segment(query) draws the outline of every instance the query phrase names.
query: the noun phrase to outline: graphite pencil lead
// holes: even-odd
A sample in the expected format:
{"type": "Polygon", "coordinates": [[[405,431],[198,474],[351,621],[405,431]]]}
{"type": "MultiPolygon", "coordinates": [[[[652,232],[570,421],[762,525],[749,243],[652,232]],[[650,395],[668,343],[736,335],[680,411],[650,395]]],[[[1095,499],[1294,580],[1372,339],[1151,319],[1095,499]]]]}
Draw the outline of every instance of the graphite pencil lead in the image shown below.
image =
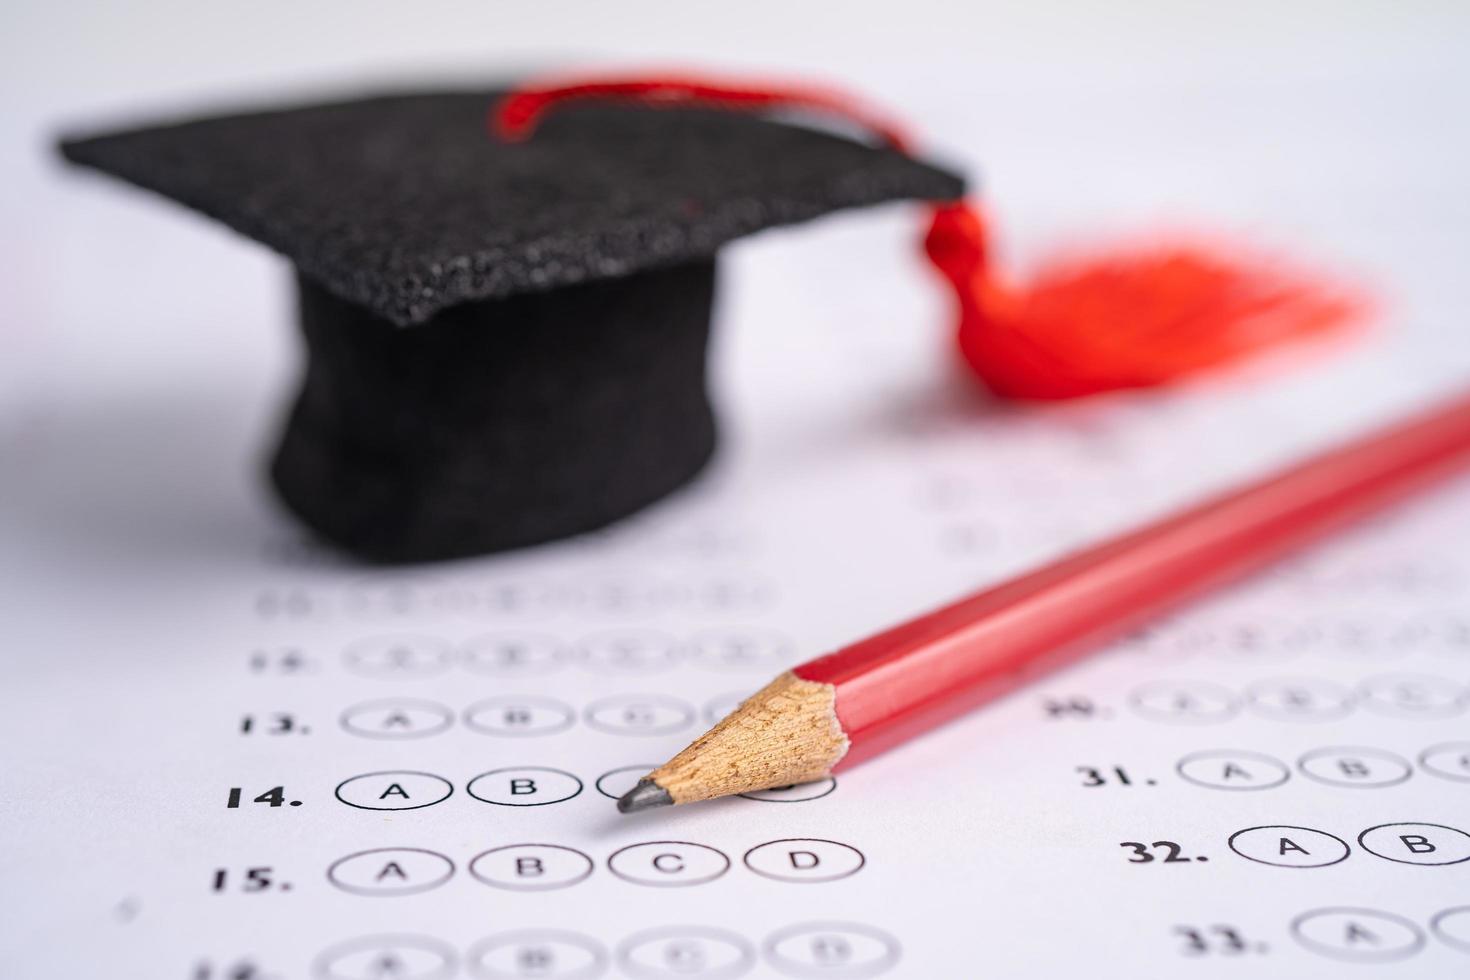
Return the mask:
{"type": "Polygon", "coordinates": [[[632,813],[663,806],[673,805],[674,801],[670,793],[651,779],[645,778],[639,780],[636,786],[623,795],[617,802],[617,807],[620,813],[632,813]]]}

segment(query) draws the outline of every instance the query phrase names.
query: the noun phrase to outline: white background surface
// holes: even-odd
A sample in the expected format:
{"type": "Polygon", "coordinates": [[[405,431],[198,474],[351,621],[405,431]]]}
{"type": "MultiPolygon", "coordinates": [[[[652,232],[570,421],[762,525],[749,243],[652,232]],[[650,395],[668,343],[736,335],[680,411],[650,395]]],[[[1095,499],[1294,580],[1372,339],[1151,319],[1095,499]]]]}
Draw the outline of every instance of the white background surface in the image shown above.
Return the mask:
{"type": "MultiPolygon", "coordinates": [[[[360,637],[410,628],[452,641],[527,624],[572,643],[591,630],[639,625],[680,637],[715,625],[777,629],[799,659],[1445,390],[1470,376],[1464,260],[1470,253],[1467,14],[1461,4],[799,5],[178,5],[9,4],[0,23],[0,602],[5,792],[0,797],[0,974],[19,977],[191,977],[249,959],[274,976],[301,977],[322,948],[357,935],[405,931],[438,937],[458,950],[506,929],[555,925],[614,949],[639,928],[686,922],[730,929],[754,945],[792,923],[831,918],[877,926],[903,945],[895,975],[1332,977],[1341,968],[1291,938],[1292,917],[1325,905],[1373,906],[1417,923],[1466,900],[1466,867],[1397,866],[1361,851],[1334,868],[1290,870],[1251,865],[1224,846],[1233,831],[1265,822],[1319,827],[1350,841],[1367,826],[1407,819],[1465,827],[1469,786],[1419,771],[1406,784],[1372,792],[1318,786],[1298,774],[1279,790],[1227,795],[1183,783],[1173,765],[1196,749],[1253,749],[1287,761],[1322,745],[1369,745],[1404,755],[1466,735],[1466,720],[1393,720],[1361,707],[1339,721],[1293,726],[1243,712],[1215,726],[1173,727],[1128,709],[1130,692],[1147,678],[1210,680],[1235,691],[1284,673],[1357,684],[1399,671],[1470,683],[1464,652],[1434,640],[1357,657],[1335,641],[1292,653],[1284,639],[1298,625],[1367,622],[1376,636],[1467,614],[1466,484],[1307,561],[1304,570],[1211,603],[1179,628],[1219,639],[1241,623],[1266,623],[1280,664],[1160,639],[1138,654],[1102,658],[850,775],[830,798],[789,807],[734,801],[638,821],[617,820],[590,785],[603,770],[657,760],[696,732],[640,740],[597,737],[583,725],[522,750],[463,729],[408,746],[352,739],[333,720],[351,702],[406,693],[458,707],[495,693],[546,694],[578,707],[607,690],[660,692],[695,703],[760,684],[769,669],[722,675],[686,663],[654,676],[604,678],[574,666],[514,689],[455,670],[405,686],[350,675],[341,649],[360,637]],[[979,174],[1018,267],[1054,247],[1162,223],[1221,228],[1324,263],[1370,284],[1386,310],[1375,334],[1304,372],[1043,413],[997,413],[945,370],[950,314],[915,247],[920,215],[906,207],[845,216],[740,243],[725,261],[714,379],[727,436],[714,469],[698,486],[613,535],[409,576],[415,597],[475,595],[504,582],[582,595],[611,580],[661,600],[617,616],[551,604],[522,621],[416,607],[400,619],[364,618],[362,573],[290,548],[296,534],[255,475],[296,366],[285,263],[179,209],[57,164],[50,143],[67,126],[398,79],[492,77],[523,66],[694,65],[808,74],[868,92],[928,137],[935,153],[979,174]],[[419,896],[374,900],[333,890],[324,868],[355,849],[402,845],[440,850],[461,867],[449,885],[419,896]],[[600,863],[587,883],[542,896],[494,892],[463,869],[480,849],[530,839],[580,847],[600,863]],[[605,857],[623,844],[665,838],[708,843],[737,864],[719,881],[681,891],[638,888],[607,873],[605,857]],[[869,864],[850,880],[806,887],[757,879],[738,862],[746,847],[780,837],[832,837],[863,849],[869,864]],[[455,781],[451,802],[384,822],[339,806],[330,789],[346,776],[383,768],[427,769],[455,781]],[[579,798],[529,815],[473,802],[462,787],[478,771],[518,764],[558,766],[588,784],[579,798]],[[1225,922],[1268,947],[1245,961],[1183,956],[1174,927],[1225,922]],[[760,582],[760,602],[731,614],[670,597],[665,583],[760,582]],[[235,734],[242,713],[294,710],[317,726],[301,743],[260,745],[235,734]],[[290,894],[212,895],[214,869],[272,865],[296,886],[290,894]],[[1129,867],[1118,841],[1173,839],[1213,858],[1209,865],[1129,867]],[[321,667],[309,678],[255,678],[246,663],[259,646],[300,645],[321,667]],[[1120,764],[1159,778],[1155,790],[1082,790],[1073,766],[1120,764]],[[227,786],[299,787],[300,810],[223,810],[227,786]],[[1078,694],[1115,710],[1112,721],[1046,722],[1044,698],[1078,694]],[[319,612],[287,624],[255,615],[258,598],[303,589],[319,612]]],[[[1397,976],[1460,976],[1470,957],[1429,934],[1423,951],[1379,970],[1397,976]]]]}

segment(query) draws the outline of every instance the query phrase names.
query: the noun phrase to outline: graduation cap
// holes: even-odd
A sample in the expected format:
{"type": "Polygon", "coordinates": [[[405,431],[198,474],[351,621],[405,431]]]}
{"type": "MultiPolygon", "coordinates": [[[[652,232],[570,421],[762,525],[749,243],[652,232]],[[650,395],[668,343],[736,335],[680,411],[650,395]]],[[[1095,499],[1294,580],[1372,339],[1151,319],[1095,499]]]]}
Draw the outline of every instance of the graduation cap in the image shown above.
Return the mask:
{"type": "Polygon", "coordinates": [[[63,155],[179,201],[282,253],[295,264],[308,363],[270,472],[285,504],[324,537],[371,560],[412,561],[488,553],[596,529],[650,504],[693,478],[715,449],[715,424],[704,379],[717,249],[740,236],[847,208],[907,198],[949,202],[963,195],[962,178],[887,146],[708,103],[742,101],[739,91],[681,99],[673,112],[656,91],[640,91],[635,104],[609,104],[586,87],[505,99],[496,91],[429,91],[201,119],[63,141],[63,155]],[[499,104],[502,132],[487,131],[487,113],[499,104]]]}
{"type": "Polygon", "coordinates": [[[846,208],[905,198],[935,201],[924,249],[957,298],[958,353],[990,392],[1010,399],[1055,400],[1171,384],[1297,339],[1339,332],[1372,309],[1361,291],[1220,241],[1151,240],[1046,265],[1028,282],[1007,276],[994,260],[985,218],[956,175],[917,159],[899,129],[842,93],[804,87],[725,85],[688,77],[597,80],[516,90],[401,95],[201,120],[63,142],[65,156],[175,198],[282,252],[296,264],[309,364],[271,471],[285,503],[326,538],[369,558],[402,562],[485,553],[593,530],[653,502],[693,478],[713,452],[716,431],[703,375],[718,247],[739,236],[846,208]],[[771,109],[809,111],[856,126],[871,138],[857,139],[768,118],[771,109]]]}

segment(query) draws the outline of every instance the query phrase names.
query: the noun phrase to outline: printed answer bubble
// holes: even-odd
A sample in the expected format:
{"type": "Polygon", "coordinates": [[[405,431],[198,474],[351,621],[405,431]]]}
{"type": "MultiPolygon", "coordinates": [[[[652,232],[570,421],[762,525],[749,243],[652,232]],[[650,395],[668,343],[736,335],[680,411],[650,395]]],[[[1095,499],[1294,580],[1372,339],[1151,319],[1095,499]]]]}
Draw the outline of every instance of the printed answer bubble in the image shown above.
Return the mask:
{"type": "Polygon", "coordinates": [[[1278,786],[1287,781],[1291,772],[1285,764],[1267,755],[1240,750],[1209,750],[1188,755],[1180,760],[1176,768],[1181,777],[1194,784],[1211,788],[1231,790],[1260,790],[1278,786]]]}
{"type": "Polygon", "coordinates": [[[449,708],[431,701],[400,698],[391,698],[357,704],[345,710],[340,719],[342,727],[351,734],[369,738],[392,739],[407,739],[430,736],[447,730],[452,724],[453,714],[449,708]]]}
{"type": "Polygon", "coordinates": [[[631,574],[620,574],[613,576],[589,579],[577,584],[572,591],[573,598],[581,607],[592,613],[619,616],[644,615],[666,608],[675,601],[679,592],[678,587],[670,583],[641,579],[631,574]]]}
{"type": "Polygon", "coordinates": [[[646,980],[662,980],[666,978],[698,977],[702,980],[729,980],[747,972],[755,962],[754,951],[742,937],[726,931],[707,927],[671,927],[643,932],[628,938],[619,948],[618,959],[625,972],[646,980]]]}
{"type": "Polygon", "coordinates": [[[674,733],[688,727],[694,719],[694,710],[686,703],[666,696],[631,694],[611,697],[589,704],[583,713],[587,724],[596,729],[607,733],[621,735],[661,735],[674,733]]]}
{"type": "Polygon", "coordinates": [[[741,614],[766,607],[775,599],[775,590],[771,584],[755,576],[729,575],[696,583],[689,593],[689,599],[698,610],[711,613],[741,614]]]}
{"type": "Polygon", "coordinates": [[[445,670],[449,664],[451,647],[444,641],[431,636],[398,634],[370,638],[350,644],[344,652],[344,660],[349,670],[362,676],[399,679],[432,676],[445,670]]]}
{"type": "Polygon", "coordinates": [[[499,847],[483,852],[472,859],[469,869],[472,875],[483,883],[496,887],[524,891],[541,891],[567,887],[585,879],[592,873],[593,863],[590,857],[572,848],[546,844],[517,844],[499,847]]]}
{"type": "Polygon", "coordinates": [[[1321,637],[1320,647],[1335,656],[1368,658],[1389,656],[1405,652],[1412,638],[1406,635],[1402,624],[1392,620],[1376,619],[1346,619],[1335,617],[1317,624],[1321,637]]]}
{"type": "Polygon", "coordinates": [[[1463,613],[1434,614],[1414,624],[1419,638],[1419,646],[1438,654],[1459,657],[1470,655],[1470,618],[1463,613]]]}
{"type": "Polygon", "coordinates": [[[1357,747],[1327,747],[1306,753],[1297,761],[1298,768],[1310,778],[1329,785],[1372,788],[1390,786],[1405,781],[1412,773],[1412,768],[1408,762],[1397,755],[1381,750],[1357,747]]]}
{"type": "Polygon", "coordinates": [[[680,841],[656,841],[630,845],[615,851],[608,859],[608,867],[618,877],[637,884],[670,887],[692,886],[712,881],[726,873],[730,866],[729,858],[717,849],[704,845],[680,841]]]}
{"type": "Polygon", "coordinates": [[[667,669],[674,664],[678,656],[678,646],[672,638],[653,631],[632,629],[611,631],[592,635],[582,640],[578,647],[581,664],[598,672],[616,674],[647,674],[667,669]]]}
{"type": "Polygon", "coordinates": [[[1227,840],[1229,848],[1242,857],[1259,863],[1281,867],[1300,868],[1324,867],[1346,860],[1351,851],[1346,842],[1327,832],[1304,827],[1285,825],[1267,825],[1238,831],[1227,840]]]}
{"type": "Polygon", "coordinates": [[[1363,831],[1358,838],[1359,845],[1371,854],[1398,863],[1432,866],[1455,864],[1470,860],[1470,834],[1458,829],[1436,824],[1406,822],[1380,825],[1363,831]]]}
{"type": "Polygon", "coordinates": [[[464,604],[465,596],[435,579],[417,578],[412,579],[389,576],[367,578],[354,583],[348,590],[344,606],[349,615],[366,618],[384,618],[403,617],[433,611],[456,611],[464,604]]]}
{"type": "Polygon", "coordinates": [[[578,795],[584,786],[576,776],[559,770],[541,767],[521,767],[495,770],[481,774],[470,781],[465,790],[469,795],[483,802],[506,806],[540,806],[562,802],[578,795]]]}
{"type": "Polygon", "coordinates": [[[1327,681],[1310,678],[1281,678],[1257,682],[1246,689],[1246,696],[1253,711],[1268,718],[1290,721],[1318,721],[1339,718],[1348,714],[1352,707],[1352,695],[1348,689],[1327,681]]]}
{"type": "Polygon", "coordinates": [[[836,780],[832,776],[805,783],[781,787],[776,787],[739,794],[742,798],[764,802],[777,802],[788,803],[803,802],[822,798],[833,792],[836,787],[836,780]]]}
{"type": "Polygon", "coordinates": [[[475,672],[500,677],[520,677],[544,674],[554,670],[564,661],[564,650],[556,640],[542,635],[522,632],[500,632],[476,637],[463,644],[462,655],[464,665],[475,672]]]}
{"type": "Polygon", "coordinates": [[[754,629],[707,630],[693,637],[691,643],[693,659],[701,666],[717,669],[739,670],[750,669],[774,670],[789,663],[793,652],[791,644],[780,634],[773,631],[754,629]]]}
{"type": "Polygon", "coordinates": [[[472,706],[465,711],[465,724],[473,730],[487,734],[510,737],[527,737],[553,734],[571,727],[575,719],[575,711],[570,706],[550,698],[523,696],[505,696],[487,699],[472,706]]]}
{"type": "Polygon", "coordinates": [[[1234,695],[1228,690],[1217,685],[1203,682],[1179,682],[1162,681],[1146,683],[1135,688],[1128,701],[1136,713],[1153,720],[1190,724],[1206,724],[1227,720],[1237,712],[1237,703],[1234,695]]]}
{"type": "Polygon", "coordinates": [[[324,951],[315,962],[314,973],[325,980],[441,980],[451,977],[455,971],[455,952],[443,942],[425,937],[405,935],[384,935],[364,937],[339,944],[324,951]]]}
{"type": "Polygon", "coordinates": [[[1382,714],[1406,718],[1445,718],[1457,715],[1463,710],[1466,693],[1464,686],[1443,678],[1427,675],[1387,675],[1366,680],[1360,690],[1366,706],[1382,714]]]}
{"type": "Polygon", "coordinates": [[[602,946],[593,939],[568,931],[536,929],[513,932],[490,937],[477,944],[467,956],[467,962],[473,975],[484,980],[518,980],[522,978],[536,978],[540,980],[590,980],[601,975],[606,969],[608,958],[602,946]]]}
{"type": "Polygon", "coordinates": [[[568,600],[564,589],[542,583],[519,581],[488,583],[472,595],[474,603],[481,612],[493,618],[520,616],[540,612],[552,611],[565,606],[568,600]]]}
{"type": "Polygon", "coordinates": [[[798,977],[825,977],[853,980],[877,976],[891,969],[899,959],[900,947],[896,939],[870,926],[838,922],[817,922],[795,925],[772,934],[765,942],[765,954],[770,963],[781,972],[798,977]]]}
{"type": "Polygon", "coordinates": [[[448,798],[453,793],[453,785],[447,780],[434,774],[412,771],[383,771],[356,776],[345,780],[336,787],[335,794],[340,801],[355,808],[371,810],[407,810],[432,806],[448,798]]]}
{"type": "Polygon", "coordinates": [[[608,772],[599,777],[595,784],[598,791],[603,795],[613,799],[619,799],[629,791],[634,788],[639,780],[657,767],[657,763],[622,767],[608,772]]]}
{"type": "Polygon", "coordinates": [[[1423,751],[1419,758],[1419,763],[1427,772],[1443,778],[1460,781],[1470,781],[1470,742],[1451,742],[1433,746],[1423,751]]]}
{"type": "Polygon", "coordinates": [[[340,889],[357,894],[376,896],[398,896],[419,893],[435,888],[451,879],[455,866],[449,858],[432,851],[414,848],[382,848],[349,855],[333,863],[327,870],[328,881],[340,889]]]}
{"type": "Polygon", "coordinates": [[[1442,941],[1454,948],[1466,952],[1470,952],[1470,906],[1462,906],[1444,910],[1435,915],[1430,923],[1431,929],[1442,941]]]}
{"type": "Polygon", "coordinates": [[[1322,955],[1341,960],[1367,962],[1379,962],[1405,958],[1417,952],[1424,945],[1424,935],[1413,923],[1401,917],[1372,909],[1356,908],[1326,908],[1304,913],[1292,921],[1291,930],[1295,939],[1306,948],[1322,955]]]}
{"type": "Polygon", "coordinates": [[[1251,621],[1220,624],[1208,632],[1206,642],[1201,645],[1214,655],[1230,659],[1256,661],[1285,658],[1299,653],[1309,642],[1308,635],[1300,625],[1276,619],[1262,619],[1251,621]]]}
{"type": "Polygon", "coordinates": [[[755,873],[771,879],[793,882],[828,882],[851,876],[859,871],[865,864],[864,855],[854,847],[835,841],[820,839],[781,839],[756,846],[745,853],[743,862],[755,873]]]}

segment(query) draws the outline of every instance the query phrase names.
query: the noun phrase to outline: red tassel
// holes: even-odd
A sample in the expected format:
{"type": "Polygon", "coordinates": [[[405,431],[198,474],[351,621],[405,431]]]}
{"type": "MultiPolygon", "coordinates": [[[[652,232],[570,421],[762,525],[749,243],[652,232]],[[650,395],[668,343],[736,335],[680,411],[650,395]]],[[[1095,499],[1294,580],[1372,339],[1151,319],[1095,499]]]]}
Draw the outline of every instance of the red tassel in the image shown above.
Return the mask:
{"type": "MultiPolygon", "coordinates": [[[[959,348],[966,363],[993,392],[1004,397],[1049,400],[1074,398],[1115,390],[1166,385],[1297,340],[1338,332],[1362,318],[1367,302],[1345,290],[1269,263],[1199,246],[1164,244],[1144,250],[1105,254],[1089,261],[1054,262],[1023,288],[1003,283],[992,269],[983,218],[975,205],[962,201],[936,207],[925,243],[927,255],[956,291],[960,307],[959,348]]],[[[503,140],[525,140],[552,106],[574,100],[623,100],[660,108],[694,104],[739,111],[787,107],[833,114],[866,128],[897,149],[907,152],[908,141],[899,127],[841,93],[808,87],[727,85],[691,77],[583,79],[569,84],[522,89],[505,97],[491,118],[492,130],[503,140]]]]}
{"type": "Polygon", "coordinates": [[[1002,285],[988,260],[983,220],[973,206],[962,203],[936,209],[925,245],[930,259],[956,289],[960,308],[959,348],[966,362],[994,393],[1007,397],[1051,400],[1073,398],[1115,390],[1165,385],[1294,341],[1339,331],[1364,317],[1368,305],[1362,297],[1305,275],[1271,266],[1267,261],[1186,244],[1164,245],[1050,265],[1025,287],[1002,285]]]}

